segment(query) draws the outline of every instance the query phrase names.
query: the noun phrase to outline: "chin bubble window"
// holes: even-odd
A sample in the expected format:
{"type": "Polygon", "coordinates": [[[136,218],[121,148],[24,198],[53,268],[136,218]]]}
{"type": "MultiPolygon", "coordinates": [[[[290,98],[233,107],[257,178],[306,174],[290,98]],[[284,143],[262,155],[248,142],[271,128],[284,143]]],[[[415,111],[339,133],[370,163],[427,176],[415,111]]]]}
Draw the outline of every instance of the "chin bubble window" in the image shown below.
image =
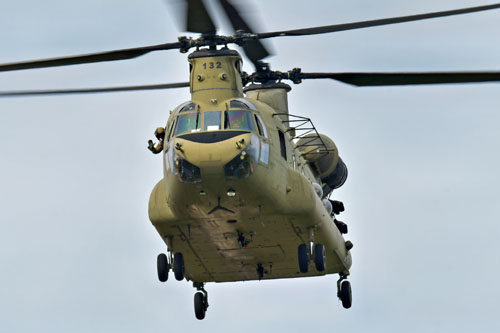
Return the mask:
{"type": "Polygon", "coordinates": [[[181,182],[194,183],[201,182],[201,173],[200,168],[194,165],[185,159],[175,151],[173,141],[172,141],[165,155],[166,170],[173,173],[181,182]]]}
{"type": "Polygon", "coordinates": [[[257,165],[259,157],[260,145],[259,140],[256,135],[252,135],[250,143],[232,160],[224,166],[224,171],[227,179],[240,179],[245,178],[253,174],[257,165]]]}

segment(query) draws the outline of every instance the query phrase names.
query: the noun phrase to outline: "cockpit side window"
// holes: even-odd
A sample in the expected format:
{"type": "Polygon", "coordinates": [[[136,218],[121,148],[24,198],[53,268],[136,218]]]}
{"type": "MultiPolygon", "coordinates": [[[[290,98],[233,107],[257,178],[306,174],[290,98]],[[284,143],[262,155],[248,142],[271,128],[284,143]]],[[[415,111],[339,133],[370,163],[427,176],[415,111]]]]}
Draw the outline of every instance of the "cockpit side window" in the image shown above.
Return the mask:
{"type": "Polygon", "coordinates": [[[233,129],[244,130],[255,131],[255,125],[252,119],[251,111],[241,110],[226,110],[225,113],[224,129],[233,129]]]}
{"type": "Polygon", "coordinates": [[[263,120],[260,115],[255,114],[255,119],[257,127],[259,134],[260,135],[267,138],[268,137],[267,132],[267,130],[264,124],[263,120]]]}
{"type": "Polygon", "coordinates": [[[198,112],[189,112],[191,113],[186,113],[182,114],[177,117],[177,122],[176,129],[174,133],[174,136],[180,135],[185,133],[196,132],[200,130],[200,118],[199,120],[200,113],[198,112]]]}

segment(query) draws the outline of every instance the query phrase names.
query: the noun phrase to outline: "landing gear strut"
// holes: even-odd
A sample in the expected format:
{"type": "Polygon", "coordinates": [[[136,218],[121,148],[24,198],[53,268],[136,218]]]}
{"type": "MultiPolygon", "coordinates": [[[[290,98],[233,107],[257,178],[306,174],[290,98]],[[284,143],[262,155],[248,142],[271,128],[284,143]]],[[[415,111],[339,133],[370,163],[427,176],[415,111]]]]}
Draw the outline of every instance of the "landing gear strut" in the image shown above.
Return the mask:
{"type": "Polygon", "coordinates": [[[209,305],[208,304],[208,294],[206,290],[204,288],[204,284],[202,283],[197,282],[193,282],[193,287],[194,287],[199,291],[195,293],[194,298],[194,305],[195,315],[198,320],[201,320],[205,318],[205,315],[209,305]]]}
{"type": "Polygon", "coordinates": [[[352,292],[350,282],[345,279],[347,279],[347,275],[342,273],[341,272],[339,280],[337,282],[337,295],[341,301],[344,308],[349,309],[352,305],[352,292]]]}

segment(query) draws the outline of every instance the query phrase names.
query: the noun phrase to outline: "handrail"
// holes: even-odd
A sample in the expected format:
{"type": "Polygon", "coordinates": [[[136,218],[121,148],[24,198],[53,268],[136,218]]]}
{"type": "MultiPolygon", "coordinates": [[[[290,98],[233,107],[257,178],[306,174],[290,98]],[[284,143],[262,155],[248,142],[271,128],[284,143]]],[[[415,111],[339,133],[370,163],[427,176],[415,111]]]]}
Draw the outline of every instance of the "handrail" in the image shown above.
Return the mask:
{"type": "Polygon", "coordinates": [[[310,118],[305,117],[291,114],[287,113],[276,113],[272,116],[280,116],[285,115],[290,119],[286,120],[282,119],[281,120],[287,129],[286,132],[290,134],[291,138],[290,141],[304,139],[309,139],[296,146],[297,149],[301,150],[300,148],[320,146],[317,151],[301,152],[302,155],[315,154],[327,155],[329,152],[335,149],[329,149],[317,131],[315,127],[310,118]],[[320,143],[310,144],[317,139],[320,139],[320,143]],[[293,127],[289,125],[294,125],[293,127]]]}

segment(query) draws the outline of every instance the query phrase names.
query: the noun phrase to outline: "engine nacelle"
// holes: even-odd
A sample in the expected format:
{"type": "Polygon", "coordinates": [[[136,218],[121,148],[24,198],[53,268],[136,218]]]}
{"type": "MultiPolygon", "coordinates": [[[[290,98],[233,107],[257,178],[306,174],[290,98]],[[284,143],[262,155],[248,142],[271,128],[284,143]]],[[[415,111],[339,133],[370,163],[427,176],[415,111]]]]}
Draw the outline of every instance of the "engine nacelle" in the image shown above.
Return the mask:
{"type": "Polygon", "coordinates": [[[311,134],[303,137],[297,141],[297,146],[302,155],[311,166],[318,174],[321,180],[325,184],[324,191],[324,196],[330,193],[333,189],[337,189],[345,183],[348,174],[347,167],[340,157],[335,143],[328,137],[322,134],[316,135],[311,134]]]}

